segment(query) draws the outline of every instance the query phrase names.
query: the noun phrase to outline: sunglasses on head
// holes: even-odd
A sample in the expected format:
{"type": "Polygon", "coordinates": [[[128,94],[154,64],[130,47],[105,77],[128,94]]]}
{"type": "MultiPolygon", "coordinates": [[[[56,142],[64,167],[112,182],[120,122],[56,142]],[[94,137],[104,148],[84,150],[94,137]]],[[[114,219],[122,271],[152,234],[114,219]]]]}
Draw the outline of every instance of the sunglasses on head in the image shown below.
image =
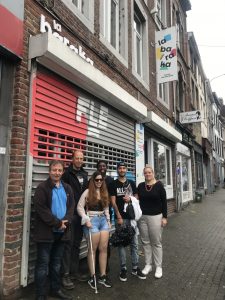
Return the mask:
{"type": "Polygon", "coordinates": [[[104,180],[102,179],[95,179],[95,182],[102,182],[104,180]]]}

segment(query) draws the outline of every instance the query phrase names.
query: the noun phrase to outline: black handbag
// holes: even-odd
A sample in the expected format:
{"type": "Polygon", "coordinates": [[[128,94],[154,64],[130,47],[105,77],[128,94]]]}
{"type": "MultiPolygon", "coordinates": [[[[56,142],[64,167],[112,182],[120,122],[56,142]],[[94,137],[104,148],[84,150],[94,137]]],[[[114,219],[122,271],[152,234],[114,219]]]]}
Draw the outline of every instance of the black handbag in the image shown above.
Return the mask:
{"type": "Polygon", "coordinates": [[[129,217],[129,219],[134,220],[135,219],[135,215],[134,208],[131,201],[130,201],[127,206],[126,208],[126,212],[129,217]]]}
{"type": "Polygon", "coordinates": [[[135,229],[130,225],[121,225],[117,227],[116,228],[115,232],[112,235],[109,240],[110,245],[114,246],[112,247],[117,247],[121,246],[125,247],[129,245],[130,245],[135,234],[135,229]]]}

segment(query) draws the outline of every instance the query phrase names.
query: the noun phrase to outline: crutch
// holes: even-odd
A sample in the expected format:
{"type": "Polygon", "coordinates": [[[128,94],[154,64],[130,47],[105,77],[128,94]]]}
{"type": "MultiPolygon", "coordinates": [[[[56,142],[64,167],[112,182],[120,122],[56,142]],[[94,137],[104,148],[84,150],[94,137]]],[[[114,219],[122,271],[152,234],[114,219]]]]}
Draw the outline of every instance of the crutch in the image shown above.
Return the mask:
{"type": "Polygon", "coordinates": [[[93,266],[93,270],[94,274],[93,275],[95,286],[95,294],[99,293],[98,292],[97,288],[97,284],[95,270],[95,264],[93,252],[92,238],[91,235],[91,229],[89,229],[89,235],[90,243],[91,257],[93,266]]]}

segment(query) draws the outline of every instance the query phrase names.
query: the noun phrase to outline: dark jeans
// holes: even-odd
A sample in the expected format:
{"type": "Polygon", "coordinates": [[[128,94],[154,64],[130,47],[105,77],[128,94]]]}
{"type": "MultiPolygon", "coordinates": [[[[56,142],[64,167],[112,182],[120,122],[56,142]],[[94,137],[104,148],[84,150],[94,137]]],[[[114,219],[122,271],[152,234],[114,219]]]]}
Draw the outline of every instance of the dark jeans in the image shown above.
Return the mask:
{"type": "Polygon", "coordinates": [[[81,219],[78,215],[74,215],[71,224],[71,240],[67,242],[66,242],[64,250],[63,258],[62,263],[62,273],[65,274],[78,274],[79,270],[79,261],[80,247],[83,236],[83,229],[81,223],[81,219]]]}
{"type": "Polygon", "coordinates": [[[61,282],[60,273],[61,263],[64,250],[64,243],[56,234],[56,238],[54,242],[37,242],[37,257],[35,271],[36,296],[44,295],[43,296],[47,295],[46,287],[47,279],[47,275],[49,275],[50,283],[50,287],[52,291],[59,291],[61,282]]]}

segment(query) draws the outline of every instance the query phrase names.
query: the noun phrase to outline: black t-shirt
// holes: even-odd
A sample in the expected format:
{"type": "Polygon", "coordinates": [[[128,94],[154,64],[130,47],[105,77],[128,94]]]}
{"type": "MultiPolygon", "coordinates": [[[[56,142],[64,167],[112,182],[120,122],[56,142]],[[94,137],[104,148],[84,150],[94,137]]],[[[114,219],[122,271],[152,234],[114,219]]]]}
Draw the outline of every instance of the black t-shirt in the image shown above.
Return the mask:
{"type": "Polygon", "coordinates": [[[137,194],[137,189],[135,184],[134,181],[130,180],[127,180],[123,183],[116,179],[111,184],[109,190],[110,195],[112,196],[116,196],[116,202],[117,206],[122,218],[127,219],[129,219],[129,217],[126,212],[123,211],[125,202],[124,203],[123,197],[127,194],[132,195],[137,194]]]}
{"type": "Polygon", "coordinates": [[[141,209],[143,215],[157,215],[162,213],[164,218],[167,218],[167,207],[166,192],[163,185],[160,181],[157,181],[152,187],[147,185],[147,189],[144,181],[138,185],[138,193],[140,204],[141,209]]]}

